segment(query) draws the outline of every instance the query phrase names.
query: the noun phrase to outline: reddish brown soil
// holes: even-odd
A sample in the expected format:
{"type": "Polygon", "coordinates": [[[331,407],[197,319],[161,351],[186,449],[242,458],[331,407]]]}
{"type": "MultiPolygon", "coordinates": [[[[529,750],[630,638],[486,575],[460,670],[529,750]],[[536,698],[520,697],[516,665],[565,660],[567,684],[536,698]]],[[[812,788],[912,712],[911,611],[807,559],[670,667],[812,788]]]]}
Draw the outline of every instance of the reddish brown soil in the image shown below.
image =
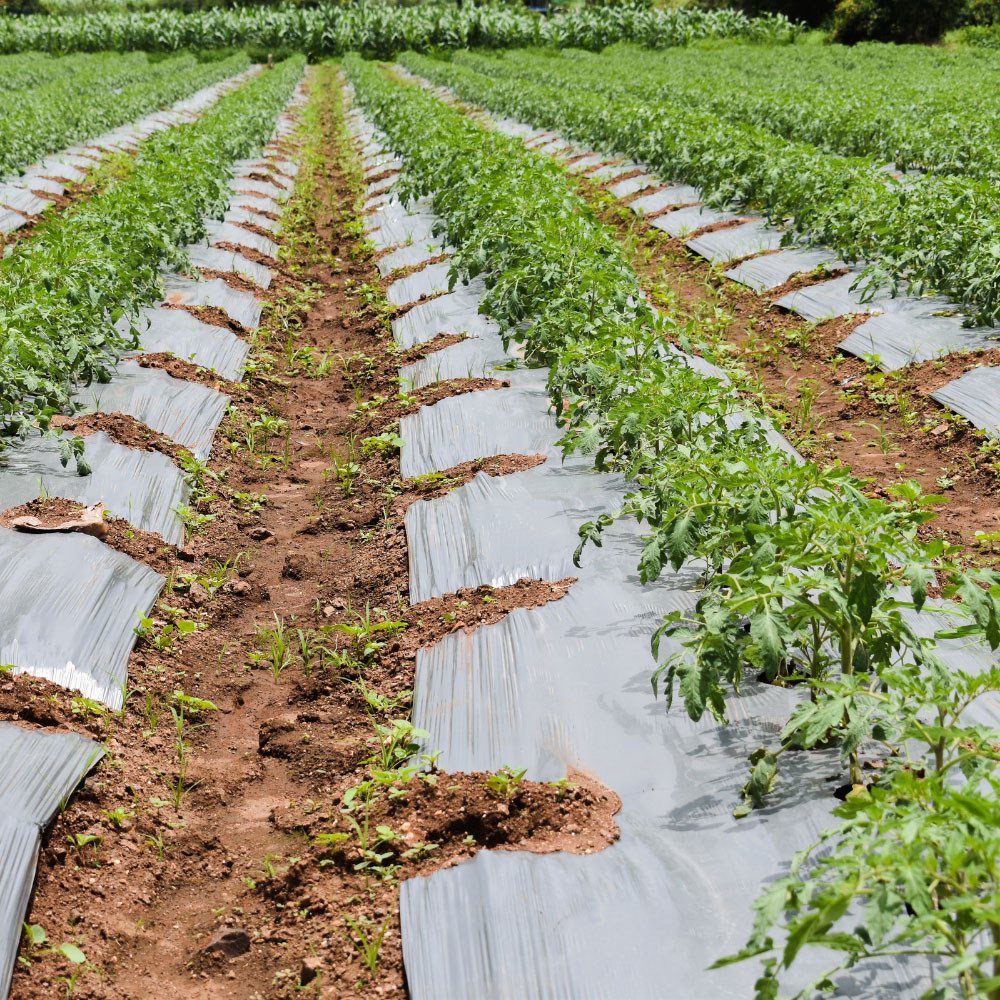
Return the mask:
{"type": "Polygon", "coordinates": [[[194,306],[183,304],[164,302],[160,308],[175,309],[189,312],[203,322],[228,329],[240,336],[245,338],[249,332],[237,321],[231,319],[225,311],[218,307],[212,306],[194,306]]]}
{"type": "MultiPolygon", "coordinates": [[[[228,242],[224,241],[212,244],[213,247],[241,254],[250,260],[268,267],[273,270],[276,266],[277,262],[271,257],[252,248],[243,246],[228,242]]],[[[264,232],[262,235],[273,241],[275,237],[275,234],[264,232]]]]}
{"type": "Polygon", "coordinates": [[[231,392],[233,383],[214,372],[168,353],[151,353],[134,356],[133,360],[142,367],[159,369],[177,378],[189,381],[195,381],[221,392],[231,392]]]}
{"type": "MultiPolygon", "coordinates": [[[[170,577],[146,637],[138,640],[129,662],[130,695],[120,716],[101,710],[42,680],[0,674],[0,717],[22,725],[75,729],[100,739],[110,753],[47,832],[28,921],[42,925],[53,942],[75,941],[88,957],[72,993],[86,1000],[258,998],[290,1000],[303,990],[321,997],[405,997],[399,930],[398,881],[457,863],[480,848],[593,851],[615,840],[617,799],[589,777],[570,775],[571,787],[511,781],[508,794],[486,788],[487,775],[401,772],[391,786],[369,785],[387,747],[382,728],[408,716],[416,650],[459,628],[472,629],[562,596],[573,581],[526,580],[505,588],[478,588],[410,606],[403,515],[408,504],[450,489],[478,471],[499,475],[536,465],[541,456],[499,456],[451,470],[435,481],[402,481],[395,450],[363,452],[365,427],[391,427],[417,403],[395,398],[400,357],[390,347],[387,304],[369,296],[376,272],[362,245],[345,237],[360,190],[360,166],[343,138],[334,71],[321,67],[316,74],[322,134],[306,146],[295,198],[302,202],[301,224],[320,238],[292,241],[303,250],[294,263],[323,293],[307,311],[289,299],[268,304],[252,371],[234,401],[192,505],[207,519],[176,555],[152,538],[115,536],[114,543],[170,577]],[[365,788],[373,788],[368,819],[391,830],[380,846],[381,870],[356,870],[362,846],[346,815],[363,822],[365,788]],[[187,782],[174,797],[179,768],[175,691],[213,704],[186,714],[187,782]],[[363,963],[348,917],[368,935],[386,928],[375,974],[363,963]],[[288,330],[295,346],[337,359],[318,372],[286,366],[288,330]],[[267,628],[284,628],[287,654],[267,658],[267,628]],[[179,618],[196,624],[191,634],[172,642],[163,628],[179,618]],[[66,837],[89,832],[102,840],[78,852],[66,837]],[[356,643],[342,628],[387,625],[356,643]]],[[[23,943],[11,995],[16,1000],[50,1000],[71,968],[59,955],[39,954],[23,943]]],[[[78,420],[78,429],[113,429],[142,448],[158,446],[148,432],[116,415],[78,420]]],[[[483,385],[461,381],[419,394],[420,404],[483,385]]]]}
{"type": "Polygon", "coordinates": [[[184,450],[165,436],[155,431],[129,415],[120,412],[106,413],[101,412],[79,415],[75,417],[54,417],[51,422],[53,427],[62,427],[64,431],[83,436],[101,431],[117,443],[126,447],[150,451],[159,451],[178,462],[184,450]]]}

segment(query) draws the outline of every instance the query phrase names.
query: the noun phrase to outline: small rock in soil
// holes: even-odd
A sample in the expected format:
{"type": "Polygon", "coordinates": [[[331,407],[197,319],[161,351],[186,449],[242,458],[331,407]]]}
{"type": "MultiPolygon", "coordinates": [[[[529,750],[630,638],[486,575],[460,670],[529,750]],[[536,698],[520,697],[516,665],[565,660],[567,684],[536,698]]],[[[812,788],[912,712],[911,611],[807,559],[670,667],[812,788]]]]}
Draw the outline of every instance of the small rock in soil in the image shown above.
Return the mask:
{"type": "Polygon", "coordinates": [[[242,928],[225,927],[217,930],[205,948],[205,952],[222,952],[227,958],[235,958],[248,952],[250,948],[250,938],[248,932],[242,928]]]}
{"type": "Polygon", "coordinates": [[[321,962],[319,958],[314,956],[310,956],[303,960],[300,972],[300,985],[305,986],[314,981],[321,968],[321,962]]]}

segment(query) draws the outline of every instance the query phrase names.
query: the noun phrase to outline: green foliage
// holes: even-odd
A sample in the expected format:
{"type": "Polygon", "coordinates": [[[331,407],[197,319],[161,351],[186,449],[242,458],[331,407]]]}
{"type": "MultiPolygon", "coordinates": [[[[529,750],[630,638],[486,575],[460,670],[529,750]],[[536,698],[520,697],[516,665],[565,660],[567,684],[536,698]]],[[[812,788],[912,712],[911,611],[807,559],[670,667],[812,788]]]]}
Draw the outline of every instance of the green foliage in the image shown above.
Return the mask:
{"type": "Polygon", "coordinates": [[[7,79],[0,87],[7,95],[0,110],[0,177],[49,154],[168,105],[202,88],[247,69],[249,61],[243,52],[224,60],[201,63],[190,52],[151,62],[145,53],[82,55],[53,59],[32,53],[25,57],[5,57],[2,61],[25,86],[15,89],[7,79]],[[33,71],[40,58],[46,58],[46,70],[52,76],[42,82],[33,71]],[[28,74],[18,73],[18,60],[26,58],[28,74]]]}
{"type": "Polygon", "coordinates": [[[861,41],[908,42],[932,42],[959,23],[966,9],[965,0],[924,0],[916,5],[908,0],[840,0],[833,13],[833,40],[850,44],[861,41]]]}
{"type": "MultiPolygon", "coordinates": [[[[899,483],[886,499],[871,496],[847,471],[793,460],[775,441],[769,427],[728,385],[693,368],[665,339],[680,332],[646,305],[619,248],[553,162],[528,152],[514,139],[482,129],[420,88],[396,84],[371,65],[350,57],[344,65],[360,102],[404,160],[403,195],[432,195],[457,275],[487,275],[485,306],[508,338],[522,342],[527,361],[549,365],[549,396],[564,428],[563,451],[592,455],[596,469],[621,471],[630,484],[623,506],[582,527],[579,557],[620,517],[635,517],[645,528],[639,575],[647,583],[682,567],[699,567],[701,588],[686,610],[668,614],[653,640],[657,685],[682,701],[690,716],[726,719],[726,699],[755,673],[777,684],[801,684],[804,696],[778,736],[752,753],[739,817],[765,803],[776,787],[785,752],[835,745],[845,765],[847,802],[837,811],[843,822],[797,860],[790,875],[763,894],[748,948],[730,959],[762,958],[757,1000],[776,1000],[784,975],[806,946],[817,945],[844,955],[843,967],[889,954],[935,955],[940,982],[927,997],[976,996],[999,987],[991,966],[1000,955],[997,882],[996,790],[1000,735],[964,721],[971,704],[1000,690],[1000,667],[964,674],[945,665],[938,644],[956,639],[981,650],[1000,647],[1000,573],[966,570],[950,545],[921,539],[941,497],[924,496],[916,482],[899,483]],[[862,763],[861,747],[880,746],[887,756],[875,780],[862,763]],[[931,582],[941,587],[941,600],[928,600],[931,582]]],[[[503,71],[470,75],[462,56],[447,64],[407,55],[406,64],[462,86],[464,97],[487,94],[497,107],[559,129],[584,122],[608,142],[631,141],[616,103],[588,97],[589,80],[549,87],[507,84],[503,71]],[[601,118],[584,118],[601,103],[601,118]]],[[[798,996],[834,990],[835,965],[798,996]]],[[[666,145],[674,140],[663,126],[648,142],[666,145]]],[[[734,174],[756,148],[731,156],[734,174]]],[[[633,119],[631,133],[641,138],[646,130],[633,119]]],[[[702,142],[687,132],[676,141],[702,142]]],[[[643,114],[638,102],[624,113],[643,114]]]]}
{"type": "Polygon", "coordinates": [[[710,204],[728,207],[738,204],[757,209],[790,232],[833,247],[846,260],[866,263],[857,283],[868,294],[881,287],[916,295],[935,290],[967,308],[980,323],[1000,319],[1000,277],[995,266],[1000,198],[995,181],[960,175],[922,174],[897,183],[878,170],[885,162],[880,157],[831,155],[811,144],[777,137],[768,129],[676,100],[672,91],[647,96],[632,92],[619,81],[633,77],[647,83],[633,56],[564,58],[556,54],[539,64],[521,53],[508,53],[502,58],[462,54],[445,63],[410,53],[400,59],[408,69],[453,88],[459,97],[581,140],[608,154],[625,153],[665,177],[699,186],[710,204]]]}
{"type": "Polygon", "coordinates": [[[48,51],[61,53],[114,50],[174,51],[179,48],[249,47],[263,54],[300,51],[313,60],[354,51],[385,59],[404,49],[447,50],[471,46],[498,47],[549,44],[597,49],[616,41],[629,40],[653,47],[684,45],[699,39],[735,37],[764,42],[791,41],[801,29],[778,14],[752,18],[733,10],[703,11],[694,8],[647,10],[631,5],[583,8],[542,18],[520,7],[509,9],[491,4],[480,6],[420,5],[408,8],[384,5],[327,3],[309,7],[244,5],[185,14],[171,9],[134,13],[107,12],[79,17],[52,18],[42,15],[0,19],[0,52],[48,51]]]}
{"type": "Polygon", "coordinates": [[[287,100],[304,67],[300,57],[276,67],[225,97],[194,124],[159,133],[143,144],[132,163],[101,192],[74,209],[46,220],[35,237],[22,243],[15,254],[0,261],[0,433],[27,434],[37,421],[46,430],[52,414],[67,407],[75,382],[108,382],[119,355],[135,345],[139,309],[161,298],[160,267],[185,265],[182,248],[204,235],[204,217],[220,216],[228,201],[227,182],[232,161],[257,151],[270,135],[278,110],[287,100]],[[125,333],[110,325],[123,319],[125,333]]]}

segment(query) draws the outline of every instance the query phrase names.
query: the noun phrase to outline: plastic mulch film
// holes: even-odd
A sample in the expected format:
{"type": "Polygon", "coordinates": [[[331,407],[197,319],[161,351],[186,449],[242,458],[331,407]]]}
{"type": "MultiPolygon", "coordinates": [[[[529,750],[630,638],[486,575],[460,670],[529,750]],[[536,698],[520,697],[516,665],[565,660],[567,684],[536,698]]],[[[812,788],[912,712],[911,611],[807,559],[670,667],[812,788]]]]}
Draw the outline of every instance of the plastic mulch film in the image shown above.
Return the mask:
{"type": "Polygon", "coordinates": [[[368,184],[365,192],[368,197],[386,192],[394,186],[396,179],[396,175],[392,175],[375,182],[368,184]]]}
{"type": "Polygon", "coordinates": [[[27,220],[24,216],[15,211],[0,208],[0,234],[7,235],[26,225],[27,220]]]}
{"type": "Polygon", "coordinates": [[[100,744],[73,733],[56,733],[26,730],[9,723],[0,723],[0,826],[0,997],[7,997],[15,965],[18,946],[32,891],[42,833],[54,817],[60,805],[103,754],[100,744]]]}
{"type": "Polygon", "coordinates": [[[624,179],[608,187],[608,192],[618,199],[627,197],[649,187],[656,186],[662,183],[657,177],[647,173],[624,179]]]}
{"type": "Polygon", "coordinates": [[[438,238],[421,243],[413,243],[390,252],[381,258],[375,263],[381,277],[388,277],[393,271],[422,264],[437,256],[454,252],[453,248],[445,248],[438,238]]]}
{"type": "Polygon", "coordinates": [[[894,370],[913,364],[935,359],[954,352],[1000,347],[1000,333],[992,328],[966,328],[958,316],[935,315],[932,307],[928,307],[925,314],[906,312],[885,313],[867,320],[838,345],[839,349],[863,358],[872,358],[883,370],[894,370]]]}
{"type": "Polygon", "coordinates": [[[236,176],[229,183],[230,189],[238,193],[254,192],[272,200],[276,202],[287,200],[289,194],[288,190],[276,184],[258,180],[253,178],[236,176]]]}
{"type": "Polygon", "coordinates": [[[401,369],[400,378],[412,391],[430,384],[451,379],[469,378],[509,377],[510,372],[497,373],[497,367],[508,363],[516,355],[517,347],[512,344],[506,353],[501,339],[496,333],[486,332],[479,336],[467,338],[442,350],[436,351],[401,369]]]}
{"type": "Polygon", "coordinates": [[[845,266],[831,250],[823,249],[791,248],[780,252],[751,259],[726,272],[726,276],[757,291],[762,291],[782,285],[796,273],[808,273],[819,267],[825,266],[831,269],[845,266]]]}
{"type": "Polygon", "coordinates": [[[0,204],[7,208],[12,209],[24,215],[37,215],[53,204],[51,201],[40,198],[29,189],[11,184],[0,184],[0,204]]]}
{"type": "Polygon", "coordinates": [[[204,322],[185,310],[158,307],[142,310],[137,324],[141,332],[139,340],[141,353],[166,352],[216,372],[224,378],[234,380],[238,378],[243,368],[250,347],[229,329],[204,322]]]}
{"type": "MultiPolygon", "coordinates": [[[[171,306],[212,307],[220,309],[230,318],[249,330],[255,329],[259,324],[262,309],[261,305],[251,293],[234,289],[220,278],[209,280],[196,280],[168,272],[163,272],[165,291],[165,302],[171,306]]],[[[196,254],[198,248],[192,248],[196,254]]]]}
{"type": "Polygon", "coordinates": [[[433,228],[436,218],[428,213],[419,211],[415,213],[406,211],[402,206],[388,204],[373,214],[368,223],[371,227],[366,238],[371,242],[376,250],[388,249],[405,244],[428,242],[434,238],[433,228]]]}
{"type": "Polygon", "coordinates": [[[604,163],[606,159],[600,154],[593,153],[582,157],[567,166],[567,172],[571,174],[581,174],[591,169],[604,163]]]}
{"type": "Polygon", "coordinates": [[[239,207],[235,207],[227,211],[223,218],[223,223],[242,224],[249,223],[260,227],[273,233],[277,233],[281,227],[280,222],[254,211],[239,207]]]}
{"type": "Polygon", "coordinates": [[[237,252],[210,247],[194,246],[187,249],[188,256],[193,266],[231,273],[244,277],[264,290],[268,288],[272,278],[271,270],[237,252]]]}
{"type": "Polygon", "coordinates": [[[593,171],[588,174],[588,178],[594,181],[605,182],[628,173],[632,173],[640,169],[639,165],[630,161],[623,161],[625,162],[612,163],[593,171]]]}
{"type": "Polygon", "coordinates": [[[63,467],[56,442],[36,434],[8,449],[0,458],[0,510],[6,510],[43,496],[64,498],[88,506],[101,503],[116,517],[126,519],[138,529],[158,533],[170,544],[183,544],[183,526],[175,511],[178,506],[186,502],[187,492],[180,470],[169,458],[159,452],[137,450],[119,445],[102,433],[95,433],[85,438],[85,457],[92,472],[84,476],[78,475],[74,461],[63,467]]]}
{"type": "Polygon", "coordinates": [[[1000,435],[1000,368],[990,367],[975,368],[952,381],[932,394],[933,399],[965,417],[976,427],[993,435],[1000,435]]]}
{"type": "Polygon", "coordinates": [[[701,228],[717,224],[721,222],[730,222],[742,217],[738,214],[726,211],[718,211],[698,205],[666,213],[651,221],[650,225],[665,232],[674,237],[683,237],[701,228]]]}
{"type": "Polygon", "coordinates": [[[561,435],[548,411],[548,400],[543,383],[537,387],[515,387],[479,391],[446,398],[402,419],[400,433],[406,442],[401,451],[401,476],[408,478],[446,469],[477,458],[505,454],[526,454],[549,453],[557,462],[555,444],[561,435]],[[463,429],[460,435],[455,435],[455,427],[459,423],[463,429]]]}
{"type": "MultiPolygon", "coordinates": [[[[858,313],[895,314],[900,330],[913,318],[927,319],[935,317],[942,319],[953,318],[942,314],[955,312],[954,304],[939,296],[909,296],[902,292],[894,296],[884,290],[879,290],[863,301],[862,288],[852,290],[851,286],[858,280],[858,272],[853,272],[831,280],[808,286],[788,294],[775,302],[778,306],[795,312],[810,321],[858,313]]],[[[946,330],[949,324],[944,323],[941,329],[946,330]]]]}
{"type": "Polygon", "coordinates": [[[743,225],[714,231],[695,238],[686,244],[689,249],[712,262],[723,262],[760,253],[780,249],[782,234],[780,230],[768,225],[762,220],[754,220],[743,225]]]}
{"type": "MultiPolygon", "coordinates": [[[[401,306],[444,293],[449,291],[449,277],[451,266],[450,262],[444,261],[428,265],[390,284],[386,290],[386,297],[390,303],[401,306]]],[[[472,283],[470,287],[474,287],[481,292],[484,286],[481,280],[472,283]]]]}
{"type": "Polygon", "coordinates": [[[210,453],[213,436],[229,404],[229,397],[204,385],[175,378],[162,370],[143,367],[134,361],[123,361],[118,366],[116,374],[108,384],[95,383],[74,393],[74,402],[86,412],[125,413],[188,449],[200,460],[206,459],[210,453]]]}
{"type": "Polygon", "coordinates": [[[393,320],[391,326],[394,339],[399,346],[405,349],[430,341],[440,333],[451,334],[464,334],[473,337],[491,333],[499,334],[499,326],[490,318],[478,313],[481,291],[476,288],[459,284],[456,290],[415,306],[398,319],[393,320]]]}
{"type": "Polygon", "coordinates": [[[229,243],[254,250],[273,259],[277,259],[278,245],[271,240],[231,223],[221,223],[209,220],[206,224],[206,230],[209,244],[224,243],[229,243]]]}
{"type": "Polygon", "coordinates": [[[702,197],[699,189],[686,185],[673,185],[653,193],[639,197],[629,203],[628,208],[637,214],[641,213],[648,215],[656,213],[674,205],[687,205],[700,202],[702,197]]]}
{"type": "Polygon", "coordinates": [[[15,671],[43,677],[68,689],[78,689],[86,697],[101,701],[116,710],[122,706],[122,687],[127,679],[127,659],[133,644],[137,612],[145,614],[151,608],[164,581],[159,574],[89,536],[74,533],[31,535],[0,528],[0,663],[13,665],[15,671]]]}

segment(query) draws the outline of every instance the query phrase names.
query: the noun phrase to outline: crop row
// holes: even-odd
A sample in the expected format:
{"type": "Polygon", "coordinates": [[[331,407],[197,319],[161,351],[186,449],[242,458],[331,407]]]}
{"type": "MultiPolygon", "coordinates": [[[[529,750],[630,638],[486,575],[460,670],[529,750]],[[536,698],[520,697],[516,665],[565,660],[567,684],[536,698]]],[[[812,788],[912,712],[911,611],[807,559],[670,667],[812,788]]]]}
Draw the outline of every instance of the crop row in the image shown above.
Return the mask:
{"type": "Polygon", "coordinates": [[[877,170],[882,161],[868,157],[842,157],[826,154],[809,144],[782,139],[754,125],[729,122],[708,111],[691,109],[673,102],[622,95],[609,102],[600,82],[561,63],[546,71],[525,69],[515,80],[494,69],[496,61],[483,58],[476,67],[407,53],[399,61],[416,73],[452,88],[459,97],[590,144],[607,154],[626,153],[667,179],[697,185],[711,204],[752,206],[799,237],[833,247],[845,260],[867,262],[861,279],[871,290],[884,285],[913,294],[936,291],[959,303],[981,322],[993,323],[1000,315],[1000,269],[996,268],[1000,215],[1000,194],[993,183],[966,178],[923,175],[898,184],[877,170]]]}
{"type": "Polygon", "coordinates": [[[58,71],[61,60],[54,61],[55,78],[49,83],[8,94],[0,114],[0,176],[14,171],[50,153],[89,138],[169,104],[229,76],[234,76],[248,67],[250,61],[244,52],[218,60],[201,62],[193,55],[181,54],[151,63],[145,54],[138,54],[91,56],[82,66],[78,57],[68,57],[75,68],[65,76],[58,71]]]}
{"type": "Polygon", "coordinates": [[[266,52],[301,51],[313,59],[357,50],[384,58],[406,49],[452,49],[478,45],[497,47],[545,44],[599,48],[616,41],[631,41],[655,47],[685,44],[699,38],[736,36],[761,41],[791,40],[799,30],[780,14],[751,18],[732,10],[702,11],[695,8],[648,10],[628,6],[591,8],[543,18],[524,10],[489,6],[445,7],[322,4],[314,7],[283,6],[279,7],[240,6],[189,13],[167,10],[132,13],[104,13],[78,17],[0,16],[0,52],[50,51],[59,52],[122,50],[171,51],[182,48],[252,47],[266,52]]]}
{"type": "Polygon", "coordinates": [[[1000,951],[1000,868],[998,732],[969,722],[965,709],[980,696],[1000,690],[1000,668],[965,671],[950,664],[948,644],[956,635],[975,648],[1000,647],[1000,575],[965,572],[954,549],[918,539],[918,528],[934,518],[934,502],[912,482],[898,484],[891,500],[871,499],[845,469],[794,461],[768,438],[769,426],[718,379],[702,375],[664,343],[677,329],[638,298],[638,284],[611,232],[602,227],[553,162],[528,153],[517,141],[481,128],[419,88],[394,81],[353,56],[344,63],[361,103],[404,161],[403,194],[432,194],[458,274],[485,276],[485,306],[508,338],[523,342],[527,362],[548,365],[550,397],[565,431],[562,450],[593,455],[597,470],[621,470],[630,484],[623,506],[582,527],[580,552],[618,518],[635,518],[645,529],[639,576],[648,583],[691,561],[704,567],[696,609],[669,614],[653,637],[654,687],[682,700],[690,716],[725,718],[725,698],[758,674],[767,682],[802,685],[803,697],[779,736],[753,753],[738,817],[767,802],[786,752],[838,745],[847,771],[847,800],[835,811],[841,822],[823,835],[821,855],[808,850],[761,896],[746,951],[726,961],[762,958],[757,1000],[775,1000],[784,973],[807,944],[839,952],[842,960],[798,995],[833,989],[832,975],[865,959],[911,954],[936,956],[937,996],[974,996],[997,985],[991,964],[1000,951]],[[871,782],[862,764],[878,749],[880,777],[871,782]],[[944,603],[929,602],[926,587],[933,579],[943,586],[944,603]]]}
{"type": "MultiPolygon", "coordinates": [[[[1000,114],[993,96],[1000,73],[1000,60],[985,51],[886,46],[787,46],[779,48],[737,45],[713,48],[676,49],[661,53],[641,53],[624,45],[596,55],[579,50],[561,53],[546,49],[512,53],[499,60],[501,72],[516,74],[568,62],[563,68],[613,98],[622,93],[709,111],[727,122],[750,123],[776,135],[812,144],[826,152],[854,156],[876,156],[900,166],[995,180],[1000,176],[1000,114]]],[[[469,66],[483,66],[482,60],[469,60],[469,66]]]]}
{"type": "Polygon", "coordinates": [[[229,94],[194,123],[158,133],[142,145],[134,159],[122,163],[103,191],[71,210],[46,221],[36,236],[21,242],[16,253],[0,262],[0,416],[3,433],[27,433],[37,420],[45,428],[51,415],[65,407],[76,382],[107,382],[123,349],[135,347],[137,311],[161,298],[160,267],[185,265],[184,247],[204,236],[204,217],[221,217],[228,202],[232,162],[255,153],[271,135],[279,109],[286,103],[303,71],[304,59],[296,55],[229,94]],[[122,334],[112,325],[125,316],[129,331],[122,334]]]}

